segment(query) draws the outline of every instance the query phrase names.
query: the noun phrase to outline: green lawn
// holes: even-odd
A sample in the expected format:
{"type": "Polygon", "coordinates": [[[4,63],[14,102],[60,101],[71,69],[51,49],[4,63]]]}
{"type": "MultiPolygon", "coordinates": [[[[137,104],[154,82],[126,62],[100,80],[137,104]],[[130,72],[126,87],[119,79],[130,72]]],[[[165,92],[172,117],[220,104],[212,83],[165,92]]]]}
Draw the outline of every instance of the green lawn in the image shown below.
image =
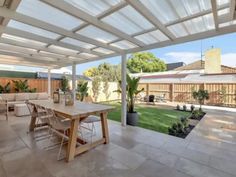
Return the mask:
{"type": "MultiPolygon", "coordinates": [[[[189,113],[163,108],[152,107],[148,107],[137,105],[136,105],[135,109],[139,114],[139,121],[138,126],[144,128],[153,130],[164,133],[168,133],[168,127],[169,127],[174,123],[178,121],[179,121],[182,116],[187,116],[190,114],[189,113]]],[[[117,121],[120,121],[121,115],[121,105],[118,103],[112,103],[111,105],[115,107],[116,107],[116,109],[109,113],[108,116],[109,119],[117,121]]]]}

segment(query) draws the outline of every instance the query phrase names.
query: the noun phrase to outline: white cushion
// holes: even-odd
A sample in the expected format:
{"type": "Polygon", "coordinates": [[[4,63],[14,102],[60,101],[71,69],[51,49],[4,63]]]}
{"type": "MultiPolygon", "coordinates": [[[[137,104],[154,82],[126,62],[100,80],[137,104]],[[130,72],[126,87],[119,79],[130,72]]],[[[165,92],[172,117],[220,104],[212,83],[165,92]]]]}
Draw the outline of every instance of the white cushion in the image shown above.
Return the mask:
{"type": "Polygon", "coordinates": [[[38,98],[38,93],[29,93],[29,100],[37,100],[38,98]]]}
{"type": "Polygon", "coordinates": [[[8,93],[6,94],[1,94],[2,99],[5,100],[10,101],[14,101],[15,99],[15,94],[13,93],[8,93]]]}
{"type": "Polygon", "coordinates": [[[49,98],[47,93],[38,93],[38,98],[36,99],[41,100],[47,100],[49,98]]]}
{"type": "Polygon", "coordinates": [[[15,94],[15,100],[18,101],[24,101],[29,100],[29,96],[28,93],[19,93],[15,94]]]}
{"type": "Polygon", "coordinates": [[[14,107],[14,111],[16,116],[23,116],[30,115],[29,109],[28,108],[26,104],[15,104],[14,107]]]}

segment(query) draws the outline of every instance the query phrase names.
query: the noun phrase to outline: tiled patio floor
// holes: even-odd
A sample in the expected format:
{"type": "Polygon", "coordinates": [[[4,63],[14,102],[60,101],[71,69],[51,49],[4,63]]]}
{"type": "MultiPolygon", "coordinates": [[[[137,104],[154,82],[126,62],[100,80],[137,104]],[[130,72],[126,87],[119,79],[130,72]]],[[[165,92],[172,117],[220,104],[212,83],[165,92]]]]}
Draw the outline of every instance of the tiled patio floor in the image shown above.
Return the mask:
{"type": "Polygon", "coordinates": [[[0,177],[114,177],[190,177],[236,177],[236,120],[235,113],[210,110],[205,117],[197,126],[186,139],[180,139],[156,132],[135,127],[121,127],[118,122],[109,121],[110,139],[111,141],[109,145],[102,145],[75,158],[75,160],[69,163],[56,160],[58,149],[47,151],[43,148],[47,141],[43,141],[35,142],[30,134],[26,134],[29,122],[29,117],[17,117],[11,116],[8,124],[1,116],[0,127],[0,177]]]}

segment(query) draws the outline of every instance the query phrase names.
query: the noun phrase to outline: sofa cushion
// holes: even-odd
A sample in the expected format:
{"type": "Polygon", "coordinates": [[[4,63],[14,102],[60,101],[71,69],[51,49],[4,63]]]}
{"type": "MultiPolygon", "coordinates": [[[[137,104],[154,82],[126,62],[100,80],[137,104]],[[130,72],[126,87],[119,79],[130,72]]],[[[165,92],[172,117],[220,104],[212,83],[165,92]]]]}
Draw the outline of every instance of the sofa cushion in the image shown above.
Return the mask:
{"type": "Polygon", "coordinates": [[[18,101],[24,101],[29,100],[29,94],[27,93],[19,93],[15,94],[15,100],[18,101]]]}
{"type": "Polygon", "coordinates": [[[29,93],[29,100],[37,100],[38,98],[38,93],[29,93]]]}
{"type": "Polygon", "coordinates": [[[15,94],[14,93],[10,94],[12,93],[8,93],[6,94],[1,94],[2,99],[5,100],[10,101],[14,101],[15,99],[15,94]]]}
{"type": "Polygon", "coordinates": [[[47,93],[38,93],[38,98],[36,99],[41,100],[47,100],[49,98],[47,93]]]}

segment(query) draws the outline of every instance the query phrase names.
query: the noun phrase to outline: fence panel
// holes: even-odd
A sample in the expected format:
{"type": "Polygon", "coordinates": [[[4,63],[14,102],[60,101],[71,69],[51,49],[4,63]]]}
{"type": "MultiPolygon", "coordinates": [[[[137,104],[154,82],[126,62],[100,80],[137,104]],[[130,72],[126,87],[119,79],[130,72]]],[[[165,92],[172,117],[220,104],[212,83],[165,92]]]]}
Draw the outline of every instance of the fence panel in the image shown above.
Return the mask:
{"type": "MultiPolygon", "coordinates": [[[[47,91],[48,85],[48,80],[46,79],[28,79],[27,77],[29,87],[32,88],[36,88],[37,90],[37,92],[47,92],[48,90],[47,91]]],[[[17,81],[22,80],[22,81],[26,79],[27,78],[0,78],[0,85],[5,85],[9,82],[10,82],[11,90],[11,92],[15,92],[13,80],[17,81]]],[[[60,86],[60,80],[51,80],[51,92],[52,92],[59,88],[60,86]]]]}
{"type": "Polygon", "coordinates": [[[150,94],[156,95],[165,94],[165,98],[168,100],[173,101],[189,103],[196,103],[196,99],[195,101],[192,96],[192,91],[194,90],[198,90],[201,88],[207,90],[208,90],[210,99],[206,101],[205,104],[210,105],[225,106],[232,107],[236,107],[236,83],[169,83],[150,83],[146,84],[142,83],[140,87],[146,88],[146,94],[148,95],[152,95],[150,94]]]}

